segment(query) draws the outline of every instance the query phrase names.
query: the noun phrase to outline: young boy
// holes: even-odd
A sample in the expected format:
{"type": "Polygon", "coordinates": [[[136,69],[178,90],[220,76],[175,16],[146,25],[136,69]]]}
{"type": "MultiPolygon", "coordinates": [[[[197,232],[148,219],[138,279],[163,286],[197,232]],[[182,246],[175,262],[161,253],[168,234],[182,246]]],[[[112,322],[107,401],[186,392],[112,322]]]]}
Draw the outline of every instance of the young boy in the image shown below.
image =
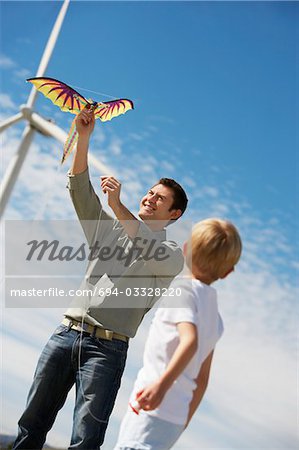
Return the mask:
{"type": "Polygon", "coordinates": [[[144,364],[137,377],[130,399],[129,408],[122,422],[117,444],[114,450],[166,450],[172,447],[188,424],[200,403],[206,390],[215,346],[223,332],[222,320],[218,312],[216,289],[210,286],[216,280],[225,278],[233,270],[241,255],[242,244],[238,231],[230,222],[218,219],[208,219],[198,223],[193,229],[191,238],[185,248],[186,263],[192,274],[191,279],[176,279],[172,285],[167,298],[163,299],[154,317],[144,351],[144,364]],[[173,292],[178,297],[172,297],[173,292]]]}

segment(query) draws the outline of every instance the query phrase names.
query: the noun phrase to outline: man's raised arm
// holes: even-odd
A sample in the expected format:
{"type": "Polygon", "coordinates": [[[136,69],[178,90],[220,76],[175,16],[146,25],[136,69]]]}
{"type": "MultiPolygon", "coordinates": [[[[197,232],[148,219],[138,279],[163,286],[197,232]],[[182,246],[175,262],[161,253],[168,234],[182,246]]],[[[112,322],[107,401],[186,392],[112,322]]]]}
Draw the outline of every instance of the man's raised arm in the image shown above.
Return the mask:
{"type": "Polygon", "coordinates": [[[100,238],[99,233],[103,234],[112,227],[111,222],[114,219],[103,210],[101,203],[90,182],[88,170],[88,156],[89,140],[94,128],[95,120],[93,110],[86,108],[79,113],[76,119],[76,128],[79,135],[76,151],[74,155],[72,167],[69,173],[68,187],[73,204],[84,231],[86,237],[89,244],[92,245],[94,238],[100,238]]]}
{"type": "Polygon", "coordinates": [[[85,109],[79,113],[76,119],[76,128],[79,136],[78,137],[77,149],[74,156],[71,170],[71,174],[74,175],[80,174],[86,170],[88,166],[88,153],[89,143],[90,137],[93,131],[95,123],[95,119],[93,109],[85,109]]]}

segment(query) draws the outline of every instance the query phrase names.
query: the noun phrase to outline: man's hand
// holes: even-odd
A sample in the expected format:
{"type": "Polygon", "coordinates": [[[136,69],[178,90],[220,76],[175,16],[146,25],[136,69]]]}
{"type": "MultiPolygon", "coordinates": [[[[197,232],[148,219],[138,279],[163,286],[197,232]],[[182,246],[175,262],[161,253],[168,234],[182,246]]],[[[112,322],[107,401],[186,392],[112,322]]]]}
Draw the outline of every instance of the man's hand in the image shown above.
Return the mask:
{"type": "Polygon", "coordinates": [[[101,176],[101,187],[104,194],[108,194],[108,204],[113,211],[116,217],[121,223],[124,228],[130,239],[135,239],[136,235],[139,228],[139,222],[137,218],[123,205],[120,199],[121,183],[116,179],[112,176],[101,176]]]}
{"type": "Polygon", "coordinates": [[[93,131],[95,122],[94,112],[93,108],[89,108],[89,109],[85,107],[76,117],[76,129],[78,133],[78,138],[77,149],[75,153],[71,170],[71,174],[75,175],[79,174],[85,171],[88,167],[87,158],[89,143],[90,136],[93,131]]]}
{"type": "Polygon", "coordinates": [[[76,129],[79,135],[79,137],[85,137],[89,138],[94,129],[95,121],[94,110],[93,108],[89,108],[89,109],[85,107],[77,116],[76,121],[76,129]]]}
{"type": "Polygon", "coordinates": [[[154,410],[159,406],[163,399],[167,391],[167,390],[159,380],[153,383],[137,393],[136,398],[142,410],[154,410]]]}
{"type": "Polygon", "coordinates": [[[112,176],[101,176],[101,187],[104,194],[108,193],[108,205],[113,209],[121,204],[120,198],[121,184],[117,179],[112,176]]]}

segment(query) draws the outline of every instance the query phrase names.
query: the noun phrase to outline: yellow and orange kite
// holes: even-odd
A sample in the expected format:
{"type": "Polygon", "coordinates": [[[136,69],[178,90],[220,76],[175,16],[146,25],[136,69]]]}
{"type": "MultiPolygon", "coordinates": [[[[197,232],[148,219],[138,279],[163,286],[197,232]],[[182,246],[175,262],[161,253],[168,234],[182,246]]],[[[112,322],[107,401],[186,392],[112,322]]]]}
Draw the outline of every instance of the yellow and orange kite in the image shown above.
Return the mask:
{"type": "MultiPolygon", "coordinates": [[[[134,106],[132,101],[128,99],[120,99],[104,102],[96,102],[92,100],[88,100],[68,85],[58,80],[51,78],[38,77],[36,78],[30,78],[26,80],[32,83],[36,88],[37,90],[41,92],[63,111],[66,111],[76,115],[80,113],[85,107],[94,109],[95,118],[104,122],[125,113],[129,110],[134,109],[134,106]]],[[[73,148],[77,141],[78,135],[76,128],[75,118],[71,126],[64,148],[61,163],[63,163],[73,150],[73,148]]]]}

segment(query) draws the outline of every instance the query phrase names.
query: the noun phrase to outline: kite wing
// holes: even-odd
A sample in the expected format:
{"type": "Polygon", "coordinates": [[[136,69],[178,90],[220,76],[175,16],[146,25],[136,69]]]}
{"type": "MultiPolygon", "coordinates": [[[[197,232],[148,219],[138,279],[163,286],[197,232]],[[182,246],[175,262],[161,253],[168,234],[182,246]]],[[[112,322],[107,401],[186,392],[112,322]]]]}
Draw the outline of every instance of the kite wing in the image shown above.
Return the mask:
{"type": "Polygon", "coordinates": [[[67,111],[77,115],[89,102],[80,94],[72,88],[66,84],[55,79],[49,78],[38,77],[36,78],[30,78],[26,80],[32,83],[36,88],[37,90],[41,92],[63,111],[67,111]]]}
{"type": "MultiPolygon", "coordinates": [[[[64,83],[52,78],[37,77],[27,79],[27,81],[32,83],[36,88],[37,90],[41,92],[63,111],[67,111],[76,115],[80,113],[86,106],[94,108],[95,118],[99,118],[103,122],[111,120],[113,118],[125,113],[129,110],[134,108],[133,101],[126,99],[119,99],[107,102],[94,102],[85,98],[71,87],[64,83]]],[[[76,123],[74,119],[64,147],[63,157],[62,158],[62,164],[72,151],[78,139],[78,134],[76,130],[76,123]]]]}
{"type": "Polygon", "coordinates": [[[99,118],[103,122],[111,120],[113,118],[125,113],[129,110],[134,109],[133,101],[126,99],[118,99],[112,101],[99,103],[95,108],[94,112],[96,118],[99,118]]]}

